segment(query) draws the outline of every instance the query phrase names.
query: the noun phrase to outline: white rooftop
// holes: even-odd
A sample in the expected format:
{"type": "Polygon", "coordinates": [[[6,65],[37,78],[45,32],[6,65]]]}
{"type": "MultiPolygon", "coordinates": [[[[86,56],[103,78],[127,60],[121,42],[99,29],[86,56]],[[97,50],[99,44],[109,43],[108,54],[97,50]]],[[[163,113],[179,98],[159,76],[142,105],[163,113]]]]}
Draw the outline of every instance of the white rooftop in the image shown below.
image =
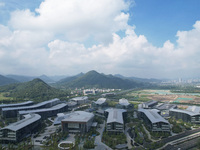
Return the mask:
{"type": "Polygon", "coordinates": [[[76,101],[88,100],[87,99],[89,98],[86,96],[82,96],[84,97],[76,97],[71,99],[71,100],[76,101]]]}
{"type": "Polygon", "coordinates": [[[110,114],[108,114],[107,123],[115,122],[123,124],[124,123],[123,118],[123,113],[127,111],[123,109],[118,109],[111,108],[104,110],[110,114]]]}
{"type": "Polygon", "coordinates": [[[200,115],[200,107],[196,106],[188,106],[188,108],[184,110],[180,109],[170,109],[170,111],[183,113],[187,114],[191,116],[200,115]]]}
{"type": "Polygon", "coordinates": [[[106,98],[99,98],[95,103],[99,105],[100,105],[106,102],[106,98]]]}
{"type": "Polygon", "coordinates": [[[67,113],[64,117],[63,115],[64,119],[61,121],[70,122],[86,122],[90,120],[90,119],[94,117],[94,114],[88,112],[82,111],[76,111],[72,112],[68,114],[67,113]]]}
{"type": "Polygon", "coordinates": [[[119,99],[119,104],[125,106],[131,105],[130,104],[127,99],[123,98],[121,99],[119,99]]]}

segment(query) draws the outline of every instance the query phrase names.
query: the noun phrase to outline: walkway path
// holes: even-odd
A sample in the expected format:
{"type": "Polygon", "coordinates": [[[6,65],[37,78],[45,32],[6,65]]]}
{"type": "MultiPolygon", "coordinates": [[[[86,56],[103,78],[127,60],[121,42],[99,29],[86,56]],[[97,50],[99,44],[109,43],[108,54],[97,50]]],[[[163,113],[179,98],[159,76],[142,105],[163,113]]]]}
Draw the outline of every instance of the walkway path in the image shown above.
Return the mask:
{"type": "Polygon", "coordinates": [[[95,145],[97,145],[95,148],[95,150],[113,150],[111,148],[106,145],[107,144],[102,143],[101,139],[102,139],[103,132],[105,128],[105,120],[103,124],[100,124],[100,128],[97,129],[97,131],[101,134],[98,136],[96,136],[95,141],[95,145]]]}
{"type": "Polygon", "coordinates": [[[152,139],[150,133],[149,132],[143,124],[142,123],[143,128],[148,136],[149,139],[154,142],[160,141],[160,139],[156,140],[152,139]]]}

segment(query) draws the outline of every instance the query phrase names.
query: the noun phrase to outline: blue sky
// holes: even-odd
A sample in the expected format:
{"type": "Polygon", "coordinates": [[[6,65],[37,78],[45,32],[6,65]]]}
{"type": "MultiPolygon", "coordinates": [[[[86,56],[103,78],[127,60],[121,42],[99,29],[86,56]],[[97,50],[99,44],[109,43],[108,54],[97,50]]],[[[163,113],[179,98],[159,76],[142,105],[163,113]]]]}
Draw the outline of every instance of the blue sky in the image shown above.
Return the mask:
{"type": "Polygon", "coordinates": [[[195,77],[199,74],[198,70],[200,64],[197,56],[199,56],[199,46],[197,42],[199,38],[200,4],[200,0],[147,0],[98,0],[94,2],[90,0],[10,0],[0,0],[0,66],[1,74],[13,74],[36,75],[46,74],[48,75],[63,74],[75,74],[81,72],[86,72],[93,69],[104,73],[112,74],[119,73],[128,76],[164,78],[195,77]]]}

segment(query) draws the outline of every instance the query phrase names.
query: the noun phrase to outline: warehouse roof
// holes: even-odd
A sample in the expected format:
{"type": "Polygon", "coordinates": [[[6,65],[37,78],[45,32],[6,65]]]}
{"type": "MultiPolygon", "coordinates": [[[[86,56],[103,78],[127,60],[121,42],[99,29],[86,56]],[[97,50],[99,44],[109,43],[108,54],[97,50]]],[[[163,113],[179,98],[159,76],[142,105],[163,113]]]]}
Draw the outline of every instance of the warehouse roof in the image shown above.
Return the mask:
{"type": "Polygon", "coordinates": [[[1,103],[0,108],[7,107],[12,107],[21,106],[29,104],[32,104],[34,102],[32,101],[28,101],[21,103],[7,104],[2,104],[1,103]]]}
{"type": "Polygon", "coordinates": [[[28,125],[33,123],[41,119],[41,116],[37,114],[31,114],[28,116],[26,116],[26,118],[17,122],[11,124],[1,129],[1,130],[6,129],[12,130],[13,131],[17,131],[27,126],[28,125]]]}
{"type": "Polygon", "coordinates": [[[106,102],[106,98],[99,98],[95,103],[99,105],[100,105],[106,102]]]}
{"type": "Polygon", "coordinates": [[[200,113],[200,107],[198,106],[187,106],[189,107],[185,110],[191,111],[198,114],[200,113]]]}
{"type": "Polygon", "coordinates": [[[50,108],[37,109],[33,110],[27,110],[19,111],[20,116],[21,115],[31,113],[47,112],[50,111],[58,110],[68,105],[64,103],[62,103],[57,105],[56,105],[50,108]]]}
{"type": "Polygon", "coordinates": [[[24,110],[31,109],[35,109],[42,106],[47,104],[50,103],[58,101],[61,101],[57,98],[54,99],[46,101],[33,105],[29,106],[17,107],[13,107],[3,108],[2,111],[15,110],[26,109],[24,110]]]}
{"type": "Polygon", "coordinates": [[[147,116],[145,117],[149,117],[148,118],[151,122],[152,123],[162,122],[169,123],[168,121],[164,119],[161,115],[158,114],[158,110],[152,109],[141,109],[143,108],[137,110],[140,112],[142,112],[147,116]]]}
{"type": "Polygon", "coordinates": [[[110,114],[108,114],[107,123],[116,122],[123,124],[124,123],[123,118],[123,113],[127,111],[123,109],[118,109],[111,108],[104,110],[110,114]]]}

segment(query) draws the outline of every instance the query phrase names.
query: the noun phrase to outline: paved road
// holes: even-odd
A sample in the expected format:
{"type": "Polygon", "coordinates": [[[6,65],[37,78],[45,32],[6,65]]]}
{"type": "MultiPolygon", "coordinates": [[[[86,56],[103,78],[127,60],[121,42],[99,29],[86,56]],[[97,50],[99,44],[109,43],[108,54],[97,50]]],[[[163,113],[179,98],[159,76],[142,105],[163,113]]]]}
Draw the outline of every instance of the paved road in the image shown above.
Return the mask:
{"type": "Polygon", "coordinates": [[[104,129],[105,129],[105,120],[104,123],[99,126],[101,127],[96,130],[101,134],[98,136],[96,136],[95,141],[95,145],[97,145],[95,148],[95,150],[113,150],[105,144],[101,142],[102,137],[104,129]]]}

